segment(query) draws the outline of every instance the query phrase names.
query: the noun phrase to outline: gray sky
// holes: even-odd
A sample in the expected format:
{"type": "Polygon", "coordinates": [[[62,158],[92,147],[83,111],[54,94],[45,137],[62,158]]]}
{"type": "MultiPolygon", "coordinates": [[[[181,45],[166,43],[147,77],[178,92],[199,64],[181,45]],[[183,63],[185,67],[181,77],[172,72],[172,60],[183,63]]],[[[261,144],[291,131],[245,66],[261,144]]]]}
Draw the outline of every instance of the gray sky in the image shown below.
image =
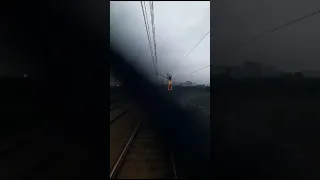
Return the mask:
{"type": "MultiPolygon", "coordinates": [[[[193,82],[208,84],[210,83],[210,67],[190,75],[194,71],[210,64],[210,33],[185,59],[183,58],[198,42],[210,29],[210,1],[154,1],[154,16],[156,36],[158,67],[160,73],[165,74],[168,72],[172,74],[174,80],[181,81],[185,81],[189,80],[193,82]]],[[[140,1],[114,1],[110,3],[110,34],[111,44],[122,49],[128,57],[131,57],[135,66],[148,74],[148,77],[155,78],[150,52],[140,1]]],[[[149,12],[149,1],[146,2],[149,21],[151,26],[151,20],[149,12]]]]}
{"type": "Polygon", "coordinates": [[[297,23],[246,44],[231,50],[226,53],[221,53],[220,49],[226,46],[231,46],[235,43],[245,41],[249,38],[255,36],[291,21],[320,9],[320,0],[231,0],[225,1],[221,0],[217,0],[212,3],[211,19],[213,32],[212,42],[213,50],[211,54],[213,64],[239,64],[246,60],[260,62],[267,65],[272,65],[281,70],[290,71],[297,71],[305,69],[320,69],[320,13],[297,23]]]}

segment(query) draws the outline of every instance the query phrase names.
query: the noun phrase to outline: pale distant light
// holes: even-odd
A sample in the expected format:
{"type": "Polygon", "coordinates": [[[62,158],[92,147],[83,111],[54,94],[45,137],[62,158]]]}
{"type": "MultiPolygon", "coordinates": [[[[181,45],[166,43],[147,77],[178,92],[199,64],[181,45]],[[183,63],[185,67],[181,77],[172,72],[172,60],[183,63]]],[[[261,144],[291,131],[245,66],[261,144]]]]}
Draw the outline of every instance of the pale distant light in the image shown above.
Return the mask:
{"type": "Polygon", "coordinates": [[[116,86],[119,87],[119,85],[116,86]]]}
{"type": "Polygon", "coordinates": [[[28,75],[29,74],[24,74],[25,79],[28,75]]]}

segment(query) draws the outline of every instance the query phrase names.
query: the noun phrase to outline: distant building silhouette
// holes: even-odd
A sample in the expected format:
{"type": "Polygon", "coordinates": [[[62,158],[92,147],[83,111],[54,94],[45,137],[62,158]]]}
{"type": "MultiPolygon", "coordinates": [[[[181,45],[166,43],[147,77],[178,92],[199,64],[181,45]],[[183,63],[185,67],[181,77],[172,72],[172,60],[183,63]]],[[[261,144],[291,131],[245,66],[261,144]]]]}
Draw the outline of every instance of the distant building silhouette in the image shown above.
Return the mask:
{"type": "Polygon", "coordinates": [[[246,77],[261,77],[263,75],[262,71],[262,67],[259,63],[248,61],[246,61],[243,65],[243,75],[246,77]]]}
{"type": "Polygon", "coordinates": [[[293,72],[293,76],[296,78],[303,78],[303,73],[301,72],[295,72],[294,74],[293,72]]]}
{"type": "Polygon", "coordinates": [[[186,81],[184,84],[184,86],[192,86],[192,82],[190,81],[186,81]]]}
{"type": "Polygon", "coordinates": [[[302,73],[304,77],[320,77],[320,70],[304,70],[300,72],[302,73]]]}
{"type": "Polygon", "coordinates": [[[259,63],[255,62],[247,61],[242,64],[243,65],[231,66],[214,66],[211,71],[213,76],[222,75],[226,76],[230,76],[234,78],[254,77],[278,77],[282,76],[282,73],[274,67],[270,66],[264,66],[259,63]]]}
{"type": "Polygon", "coordinates": [[[266,66],[262,67],[263,76],[266,77],[280,77],[282,75],[281,71],[277,70],[275,67],[271,66],[266,66]]]}

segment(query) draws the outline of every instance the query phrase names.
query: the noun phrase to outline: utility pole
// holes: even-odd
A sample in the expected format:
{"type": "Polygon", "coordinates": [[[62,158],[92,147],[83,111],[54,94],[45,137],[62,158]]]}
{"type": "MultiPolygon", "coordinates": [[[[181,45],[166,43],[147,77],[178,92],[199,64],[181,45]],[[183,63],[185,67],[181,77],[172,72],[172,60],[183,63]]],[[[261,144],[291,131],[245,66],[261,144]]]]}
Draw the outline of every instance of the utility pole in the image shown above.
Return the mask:
{"type": "Polygon", "coordinates": [[[172,75],[168,73],[167,72],[168,82],[168,91],[172,91],[172,75]]]}
{"type": "Polygon", "coordinates": [[[168,90],[171,91],[172,89],[172,75],[168,73],[167,74],[166,76],[158,73],[156,74],[159,75],[163,77],[163,84],[165,84],[164,79],[164,78],[168,79],[168,90]]]}

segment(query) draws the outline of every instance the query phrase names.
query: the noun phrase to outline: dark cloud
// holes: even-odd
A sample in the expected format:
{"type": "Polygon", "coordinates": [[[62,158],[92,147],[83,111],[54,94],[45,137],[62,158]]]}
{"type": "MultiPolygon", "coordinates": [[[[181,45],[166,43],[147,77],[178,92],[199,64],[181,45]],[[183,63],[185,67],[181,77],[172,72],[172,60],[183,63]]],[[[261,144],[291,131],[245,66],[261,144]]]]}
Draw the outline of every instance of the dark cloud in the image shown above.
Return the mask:
{"type": "MultiPolygon", "coordinates": [[[[210,83],[210,69],[208,68],[193,75],[190,73],[193,71],[209,64],[210,64],[210,33],[202,42],[187,58],[183,58],[210,29],[210,1],[196,1],[192,2],[172,1],[154,1],[154,10],[156,33],[158,64],[159,72],[165,74],[169,71],[177,81],[185,81],[190,80],[199,83],[210,83]],[[177,65],[180,61],[182,65],[177,65]]],[[[141,8],[140,1],[110,2],[111,16],[111,39],[116,47],[122,48],[126,55],[131,57],[135,57],[133,64],[145,72],[150,78],[155,79],[153,67],[141,8]]],[[[147,8],[149,6],[147,1],[147,8]]]]}
{"type": "Polygon", "coordinates": [[[225,51],[223,53],[223,48],[242,42],[246,42],[251,38],[293,20],[304,16],[320,9],[320,1],[314,0],[306,0],[302,1],[294,0],[270,0],[266,1],[262,0],[235,0],[233,1],[218,1],[212,4],[213,9],[211,15],[211,19],[213,36],[212,45],[214,48],[212,55],[215,64],[239,64],[249,60],[263,63],[263,64],[276,66],[280,69],[290,71],[296,71],[304,69],[320,69],[320,61],[317,60],[320,58],[319,48],[320,44],[320,13],[316,15],[289,26],[283,29],[276,31],[265,36],[225,51]]]}

